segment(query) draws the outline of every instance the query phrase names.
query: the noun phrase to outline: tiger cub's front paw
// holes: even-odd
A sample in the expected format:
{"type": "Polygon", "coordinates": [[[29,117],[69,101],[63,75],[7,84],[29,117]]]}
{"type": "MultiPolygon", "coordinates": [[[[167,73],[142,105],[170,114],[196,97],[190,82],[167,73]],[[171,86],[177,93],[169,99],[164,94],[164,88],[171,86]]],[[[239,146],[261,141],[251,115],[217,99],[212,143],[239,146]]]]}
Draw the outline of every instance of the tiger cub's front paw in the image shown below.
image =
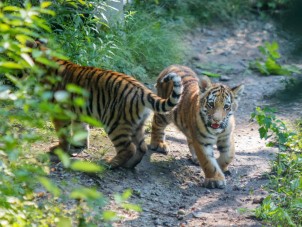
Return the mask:
{"type": "Polygon", "coordinates": [[[211,189],[215,189],[216,188],[221,189],[225,188],[226,184],[226,183],[225,179],[221,179],[209,178],[205,178],[204,185],[204,187],[211,189]]]}
{"type": "Polygon", "coordinates": [[[166,143],[162,142],[156,144],[152,144],[151,142],[150,149],[159,153],[166,154],[168,154],[170,151],[169,147],[166,143]]]}

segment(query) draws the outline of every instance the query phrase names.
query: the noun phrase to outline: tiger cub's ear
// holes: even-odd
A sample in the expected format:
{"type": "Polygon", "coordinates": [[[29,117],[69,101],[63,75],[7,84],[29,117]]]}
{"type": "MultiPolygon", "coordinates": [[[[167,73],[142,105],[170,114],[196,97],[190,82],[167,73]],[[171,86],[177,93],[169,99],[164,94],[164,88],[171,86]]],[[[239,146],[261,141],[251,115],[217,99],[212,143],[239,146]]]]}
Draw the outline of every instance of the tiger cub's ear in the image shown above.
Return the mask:
{"type": "Polygon", "coordinates": [[[239,98],[242,94],[244,89],[244,85],[242,84],[239,85],[232,88],[231,89],[234,95],[235,99],[239,99],[239,98]]]}
{"type": "Polygon", "coordinates": [[[203,76],[202,78],[201,76],[200,82],[200,86],[199,84],[201,92],[203,93],[212,87],[212,84],[210,80],[207,76],[203,76]]]}
{"type": "Polygon", "coordinates": [[[240,96],[243,92],[244,88],[244,85],[242,84],[239,85],[232,88],[231,89],[234,96],[234,101],[233,105],[235,111],[236,110],[238,109],[238,102],[240,98],[240,96]]]}

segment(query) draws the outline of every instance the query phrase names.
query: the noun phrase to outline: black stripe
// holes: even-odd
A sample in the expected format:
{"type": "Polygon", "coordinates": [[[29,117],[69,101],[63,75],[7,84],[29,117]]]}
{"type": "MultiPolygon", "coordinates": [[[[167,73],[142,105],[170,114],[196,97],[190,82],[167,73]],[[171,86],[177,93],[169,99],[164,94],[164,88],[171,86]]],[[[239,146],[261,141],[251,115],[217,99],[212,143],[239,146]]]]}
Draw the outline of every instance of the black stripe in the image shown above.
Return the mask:
{"type": "Polygon", "coordinates": [[[106,133],[109,135],[117,128],[119,124],[118,125],[118,121],[117,121],[110,127],[107,128],[109,129],[105,131],[109,131],[106,133]]]}
{"type": "Polygon", "coordinates": [[[166,102],[162,102],[162,107],[161,108],[163,112],[166,112],[167,111],[166,106],[166,102]]]}
{"type": "Polygon", "coordinates": [[[179,98],[180,96],[180,94],[176,93],[173,89],[172,93],[172,97],[175,98],[179,98]]]}
{"type": "MultiPolygon", "coordinates": [[[[93,89],[93,87],[91,83],[92,78],[93,80],[93,74],[97,71],[93,71],[93,73],[92,71],[88,77],[87,75],[85,82],[86,82],[84,86],[84,87],[88,89],[89,88],[90,88],[89,90],[89,94],[88,103],[86,103],[87,109],[87,111],[89,114],[91,116],[93,112],[93,99],[94,95],[96,95],[93,89]]],[[[97,90],[99,90],[98,88],[97,90]]]]}
{"type": "Polygon", "coordinates": [[[99,90],[98,89],[97,104],[97,111],[102,122],[104,123],[104,115],[106,112],[105,106],[106,102],[106,95],[104,89],[103,91],[99,90]]]}
{"type": "Polygon", "coordinates": [[[155,105],[156,111],[159,112],[160,110],[160,100],[156,100],[155,105]]]}
{"type": "Polygon", "coordinates": [[[136,113],[137,119],[141,120],[139,119],[141,119],[139,107],[139,101],[138,97],[137,97],[135,105],[136,107],[136,113]]]}
{"type": "MultiPolygon", "coordinates": [[[[94,100],[95,98],[96,100],[96,107],[97,114],[100,120],[103,121],[101,116],[102,110],[103,105],[104,107],[104,103],[105,102],[101,103],[101,99],[103,102],[104,96],[104,90],[99,88],[101,88],[100,84],[99,86],[99,81],[101,78],[101,74],[97,74],[99,75],[96,75],[96,79],[97,80],[93,81],[94,85],[95,86],[91,85],[91,94],[94,100]]],[[[93,111],[93,104],[94,102],[92,100],[92,113],[93,111]]]]}
{"type": "Polygon", "coordinates": [[[171,107],[175,106],[175,104],[170,101],[172,100],[168,99],[166,103],[167,103],[167,105],[171,107]]]}
{"type": "Polygon", "coordinates": [[[118,78],[117,76],[112,80],[110,90],[111,92],[114,88],[115,90],[116,83],[115,83],[118,78]]]}
{"type": "Polygon", "coordinates": [[[110,140],[113,142],[120,139],[124,137],[124,138],[128,138],[129,136],[129,134],[122,134],[124,133],[120,134],[110,140]]]}
{"type": "Polygon", "coordinates": [[[134,102],[137,98],[137,96],[138,90],[136,89],[135,93],[134,93],[132,98],[130,102],[130,110],[129,108],[131,118],[131,122],[134,124],[136,124],[136,118],[135,120],[133,112],[134,102]]]}
{"type": "Polygon", "coordinates": [[[141,98],[141,102],[143,106],[145,106],[145,102],[144,99],[145,95],[145,91],[143,90],[142,89],[141,98]]]}
{"type": "MultiPolygon", "coordinates": [[[[123,95],[124,104],[124,106],[125,104],[124,109],[119,110],[122,111],[123,116],[125,120],[127,120],[129,119],[126,119],[125,111],[125,107],[126,108],[128,107],[126,106],[128,102],[127,101],[128,96],[133,92],[134,87],[132,87],[128,90],[130,91],[124,96],[123,95]]],[[[129,122],[130,125],[133,123],[129,122]]],[[[130,120],[131,122],[131,119],[130,120]]]]}
{"type": "Polygon", "coordinates": [[[154,99],[151,95],[151,94],[150,92],[147,96],[147,98],[148,102],[152,105],[153,111],[155,108],[154,109],[155,102],[154,104],[154,99]]]}
{"type": "Polygon", "coordinates": [[[81,66],[80,71],[77,76],[78,76],[77,81],[76,79],[76,84],[80,85],[79,81],[80,83],[80,78],[81,80],[83,76],[83,74],[84,76],[87,70],[87,68],[86,67],[82,67],[81,66]]]}
{"type": "Polygon", "coordinates": [[[228,151],[229,147],[230,146],[219,146],[218,144],[217,149],[222,153],[224,153],[228,151]]]}
{"type": "Polygon", "coordinates": [[[123,141],[119,143],[114,145],[116,147],[125,147],[126,148],[130,145],[131,141],[127,140],[128,141],[123,141]]]}
{"type": "MultiPolygon", "coordinates": [[[[70,63],[66,65],[64,71],[62,72],[61,73],[63,80],[62,82],[61,80],[63,87],[65,87],[64,84],[66,85],[68,83],[69,79],[70,76],[71,78],[72,74],[70,68],[72,68],[73,66],[73,64],[70,64],[70,63]]],[[[76,69],[75,66],[73,69],[75,70],[76,69]]]]}
{"type": "Polygon", "coordinates": [[[167,119],[166,115],[161,114],[157,114],[157,115],[163,123],[168,124],[169,123],[167,119]]]}
{"type": "Polygon", "coordinates": [[[200,136],[206,139],[215,139],[215,138],[204,134],[200,129],[201,128],[197,126],[198,132],[200,136]]]}

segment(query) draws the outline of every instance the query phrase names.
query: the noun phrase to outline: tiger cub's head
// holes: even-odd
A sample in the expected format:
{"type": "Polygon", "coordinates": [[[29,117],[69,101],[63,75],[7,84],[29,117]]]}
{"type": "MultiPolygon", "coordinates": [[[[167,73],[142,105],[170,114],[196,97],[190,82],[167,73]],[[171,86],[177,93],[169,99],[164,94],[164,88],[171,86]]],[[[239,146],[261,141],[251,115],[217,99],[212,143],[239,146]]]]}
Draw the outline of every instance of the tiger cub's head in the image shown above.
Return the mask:
{"type": "Polygon", "coordinates": [[[200,113],[205,123],[209,130],[215,133],[219,133],[223,131],[228,125],[229,119],[236,109],[237,111],[239,97],[242,92],[244,87],[243,85],[239,85],[235,87],[231,88],[225,85],[218,83],[211,83],[210,79],[206,76],[201,79],[200,83],[201,95],[201,106],[200,113]]]}

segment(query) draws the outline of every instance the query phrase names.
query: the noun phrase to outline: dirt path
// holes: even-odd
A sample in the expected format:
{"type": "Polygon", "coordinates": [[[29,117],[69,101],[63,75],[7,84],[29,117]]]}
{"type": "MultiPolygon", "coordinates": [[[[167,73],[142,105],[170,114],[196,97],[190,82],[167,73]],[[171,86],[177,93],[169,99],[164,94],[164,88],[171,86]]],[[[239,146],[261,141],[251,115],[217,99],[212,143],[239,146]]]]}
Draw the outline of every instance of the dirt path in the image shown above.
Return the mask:
{"type": "MultiPolygon", "coordinates": [[[[275,153],[275,148],[265,148],[265,142],[260,140],[256,124],[249,121],[251,113],[257,105],[263,106],[273,102],[269,97],[284,86],[281,82],[284,77],[280,76],[262,77],[253,73],[248,70],[248,62],[258,56],[257,46],[267,40],[271,41],[277,38],[273,24],[250,20],[245,20],[233,27],[210,27],[197,29],[194,33],[188,35],[186,45],[193,47],[193,52],[189,59],[187,64],[200,74],[204,70],[223,74],[227,84],[233,86],[241,83],[245,83],[245,91],[240,103],[239,109],[236,115],[237,120],[236,137],[236,157],[230,168],[232,176],[227,178],[227,186],[224,190],[218,189],[210,190],[202,187],[203,173],[199,167],[192,164],[189,158],[189,153],[185,138],[174,126],[170,126],[167,133],[167,138],[170,144],[171,154],[165,155],[149,152],[143,160],[134,171],[122,169],[114,171],[107,171],[97,183],[85,176],[79,176],[81,183],[98,187],[105,196],[112,198],[114,193],[121,193],[128,188],[132,188],[134,192],[130,202],[142,205],[143,212],[139,213],[127,212],[120,209],[113,203],[109,204],[107,208],[117,210],[123,218],[113,226],[133,226],[137,227],[168,226],[262,226],[262,223],[254,218],[250,210],[256,207],[267,194],[263,186],[267,184],[267,178],[265,174],[269,169],[269,162],[275,153]]],[[[91,159],[98,161],[100,150],[114,151],[109,141],[104,143],[105,135],[100,136],[100,130],[95,129],[92,134],[92,148],[90,153],[91,159]]],[[[290,114],[294,117],[296,112],[302,112],[296,101],[296,110],[290,114]]],[[[150,133],[147,132],[147,143],[150,139],[150,133]]],[[[286,106],[279,112],[286,113],[286,106]]],[[[62,173],[53,174],[54,178],[62,173]]],[[[150,129],[150,124],[146,130],[150,129]]]]}

